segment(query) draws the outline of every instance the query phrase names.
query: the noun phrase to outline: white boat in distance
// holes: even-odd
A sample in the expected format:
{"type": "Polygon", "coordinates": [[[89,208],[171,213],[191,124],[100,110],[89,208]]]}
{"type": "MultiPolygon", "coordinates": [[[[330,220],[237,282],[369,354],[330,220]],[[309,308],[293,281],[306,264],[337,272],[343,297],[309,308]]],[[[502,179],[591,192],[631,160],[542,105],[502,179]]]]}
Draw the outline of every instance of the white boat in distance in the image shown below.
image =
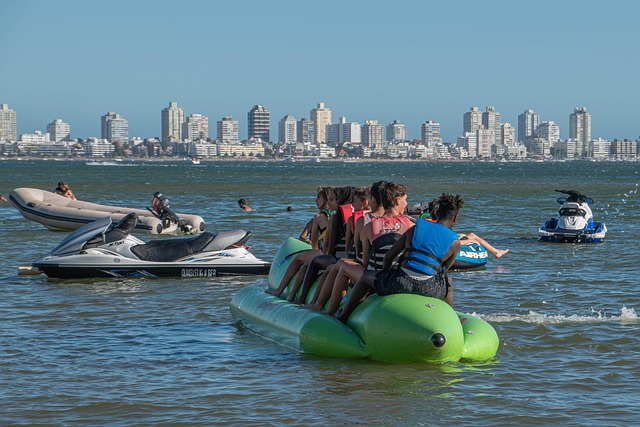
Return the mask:
{"type": "MultiPolygon", "coordinates": [[[[190,234],[201,233],[205,228],[204,220],[200,216],[188,214],[173,213],[178,217],[180,221],[169,221],[165,218],[161,218],[151,209],[139,209],[124,207],[102,205],[78,200],[73,200],[49,191],[31,188],[16,188],[9,195],[9,200],[26,219],[43,224],[46,228],[55,231],[74,230],[85,224],[110,216],[114,222],[118,222],[129,213],[135,212],[139,219],[136,229],[146,231],[152,234],[170,234],[182,231],[190,234]]],[[[160,195],[160,202],[167,199],[160,195]]]]}

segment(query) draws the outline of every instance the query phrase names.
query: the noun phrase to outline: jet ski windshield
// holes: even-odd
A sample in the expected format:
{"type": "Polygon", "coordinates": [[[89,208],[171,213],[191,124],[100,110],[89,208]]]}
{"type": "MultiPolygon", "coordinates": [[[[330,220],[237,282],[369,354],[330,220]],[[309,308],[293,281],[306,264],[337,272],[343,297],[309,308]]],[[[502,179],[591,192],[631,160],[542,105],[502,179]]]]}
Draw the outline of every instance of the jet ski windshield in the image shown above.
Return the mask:
{"type": "Polygon", "coordinates": [[[51,255],[60,255],[75,252],[82,250],[86,242],[98,236],[102,239],[102,234],[105,233],[112,223],[111,217],[107,216],[84,225],[80,227],[71,233],[59,244],[51,251],[51,255]]]}
{"type": "Polygon", "coordinates": [[[135,228],[138,222],[139,217],[135,212],[131,212],[122,218],[118,223],[111,227],[107,229],[104,233],[104,243],[109,243],[125,239],[135,228]]]}

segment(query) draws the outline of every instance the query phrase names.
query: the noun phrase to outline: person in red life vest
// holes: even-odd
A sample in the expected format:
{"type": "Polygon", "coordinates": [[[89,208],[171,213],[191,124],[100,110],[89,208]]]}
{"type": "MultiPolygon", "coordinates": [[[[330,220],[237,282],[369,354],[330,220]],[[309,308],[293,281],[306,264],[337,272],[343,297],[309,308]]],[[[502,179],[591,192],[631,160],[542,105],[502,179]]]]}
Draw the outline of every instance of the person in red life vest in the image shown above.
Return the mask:
{"type": "MultiPolygon", "coordinates": [[[[378,181],[372,185],[369,191],[369,199],[368,204],[374,208],[374,214],[370,211],[365,211],[361,216],[356,210],[351,218],[355,218],[355,229],[353,235],[357,260],[361,263],[361,254],[362,250],[361,237],[363,226],[370,221],[373,216],[380,216],[385,212],[380,202],[380,198],[379,189],[386,185],[387,181],[378,181]]],[[[332,284],[338,271],[335,267],[337,263],[327,267],[318,280],[318,284],[314,294],[310,300],[309,304],[305,304],[308,293],[317,278],[317,274],[306,274],[303,279],[302,290],[295,302],[309,308],[315,304],[325,283],[332,284]]],[[[354,196],[354,209],[359,204],[354,196]]],[[[347,236],[344,241],[347,241],[349,229],[347,224],[347,236]]]]}
{"type": "Polygon", "coordinates": [[[304,303],[304,299],[300,296],[297,296],[301,286],[303,286],[301,293],[305,298],[310,288],[320,271],[326,269],[335,263],[337,260],[346,256],[346,227],[353,213],[353,207],[352,203],[356,187],[350,186],[345,187],[336,187],[329,199],[329,205],[335,213],[332,216],[328,227],[326,240],[328,244],[322,254],[316,256],[312,259],[304,266],[305,270],[298,275],[293,285],[287,300],[291,302],[304,303]]]}
{"type": "Polygon", "coordinates": [[[407,203],[407,191],[404,185],[391,182],[380,189],[380,196],[384,212],[382,216],[374,218],[363,228],[362,235],[363,248],[362,253],[363,262],[360,264],[352,260],[344,259],[334,266],[334,270],[339,269],[334,281],[325,283],[315,303],[311,308],[317,311],[321,311],[328,300],[330,301],[326,314],[333,315],[338,308],[340,302],[345,295],[350,283],[354,283],[358,280],[365,270],[377,271],[382,269],[382,265],[385,254],[404,233],[414,225],[411,219],[404,214],[407,203]]]}
{"type": "Polygon", "coordinates": [[[436,213],[435,223],[419,218],[414,226],[409,230],[389,249],[384,258],[382,272],[365,272],[354,286],[342,311],[336,313],[337,319],[345,323],[353,311],[371,289],[381,296],[399,293],[409,293],[423,295],[441,299],[453,306],[453,291],[451,279],[447,275],[447,271],[453,263],[460,246],[458,235],[451,228],[455,225],[458,213],[465,201],[458,195],[443,194],[433,202],[436,213]],[[404,252],[398,263],[394,267],[394,259],[404,252]]]}
{"type": "MultiPolygon", "coordinates": [[[[353,214],[347,224],[345,238],[345,246],[347,250],[346,258],[354,259],[358,258],[361,259],[362,246],[360,240],[360,232],[365,218],[370,218],[371,211],[369,208],[373,203],[371,194],[372,188],[375,188],[376,195],[375,199],[379,199],[377,183],[370,187],[356,187],[354,192],[353,203],[353,214]]],[[[308,305],[304,303],[307,297],[308,293],[317,276],[305,275],[303,283],[303,290],[295,302],[301,304],[305,307],[309,307],[313,305],[317,299],[321,290],[325,283],[333,283],[337,270],[333,270],[337,263],[328,266],[320,277],[316,290],[308,305]]],[[[381,210],[380,215],[384,212],[381,210]]]]}
{"type": "Polygon", "coordinates": [[[370,187],[363,186],[361,187],[356,187],[354,191],[353,204],[353,214],[347,224],[345,239],[345,245],[347,249],[347,258],[352,259],[356,259],[356,254],[357,246],[355,238],[355,231],[357,220],[363,216],[365,212],[370,212],[370,187]]]}

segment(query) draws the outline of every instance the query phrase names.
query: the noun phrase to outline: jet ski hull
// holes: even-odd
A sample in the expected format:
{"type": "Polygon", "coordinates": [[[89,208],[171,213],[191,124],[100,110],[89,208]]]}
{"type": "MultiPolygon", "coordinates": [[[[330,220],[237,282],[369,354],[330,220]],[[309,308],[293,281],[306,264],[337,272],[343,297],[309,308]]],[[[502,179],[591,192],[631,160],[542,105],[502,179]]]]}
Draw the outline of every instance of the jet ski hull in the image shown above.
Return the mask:
{"type": "Polygon", "coordinates": [[[214,263],[183,263],[179,262],[167,263],[130,262],[111,256],[111,262],[92,262],[88,260],[83,260],[83,255],[77,255],[70,257],[63,257],[68,259],[50,259],[44,258],[34,262],[32,266],[51,278],[72,279],[98,277],[165,277],[188,278],[207,278],[231,275],[267,275],[271,264],[253,257],[214,263]]]}
{"type": "Polygon", "coordinates": [[[601,243],[604,241],[607,229],[605,223],[595,222],[593,224],[593,228],[574,230],[557,228],[558,221],[556,219],[552,219],[545,222],[545,223],[538,231],[540,241],[556,243],[601,243]]]}

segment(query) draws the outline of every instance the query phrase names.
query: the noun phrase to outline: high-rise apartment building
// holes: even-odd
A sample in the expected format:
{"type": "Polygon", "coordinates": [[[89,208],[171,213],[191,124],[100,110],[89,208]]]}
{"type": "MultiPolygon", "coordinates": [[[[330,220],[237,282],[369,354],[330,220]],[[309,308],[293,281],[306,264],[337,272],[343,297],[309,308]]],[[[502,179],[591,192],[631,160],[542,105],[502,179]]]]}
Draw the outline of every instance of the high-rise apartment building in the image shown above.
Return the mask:
{"type": "Polygon", "coordinates": [[[467,156],[470,158],[476,158],[478,151],[477,134],[476,132],[466,132],[461,136],[457,138],[457,145],[466,151],[467,156]]]}
{"type": "Polygon", "coordinates": [[[316,108],[312,109],[310,113],[310,118],[314,123],[314,136],[316,145],[327,142],[326,133],[326,129],[327,125],[331,124],[332,119],[331,114],[331,110],[325,107],[324,102],[319,102],[316,108]]]}
{"type": "Polygon", "coordinates": [[[493,129],[485,129],[483,124],[476,132],[476,139],[478,142],[478,150],[477,157],[491,157],[491,147],[494,143],[495,139],[495,134],[493,129]]]}
{"type": "Polygon", "coordinates": [[[341,140],[343,143],[360,144],[361,142],[362,128],[360,124],[356,122],[345,122],[339,127],[341,136],[341,140]]]}
{"type": "Polygon", "coordinates": [[[494,106],[487,106],[485,111],[482,115],[482,125],[487,129],[493,130],[494,134],[494,144],[501,144],[501,113],[497,112],[494,106]]]}
{"type": "Polygon", "coordinates": [[[67,141],[71,141],[71,129],[69,124],[60,119],[56,119],[48,124],[46,131],[49,135],[50,141],[56,142],[67,141]]]}
{"type": "Polygon", "coordinates": [[[204,139],[206,140],[209,136],[209,130],[208,117],[201,114],[191,114],[187,119],[183,126],[183,130],[182,134],[184,138],[193,141],[204,139]]]}
{"type": "Polygon", "coordinates": [[[260,139],[264,142],[270,141],[270,113],[261,105],[254,105],[248,113],[248,139],[260,139]]]}
{"type": "Polygon", "coordinates": [[[421,139],[423,144],[427,147],[431,147],[436,145],[442,142],[441,135],[441,130],[440,123],[430,120],[429,120],[421,125],[421,139]]]}
{"type": "Polygon", "coordinates": [[[361,128],[361,136],[362,144],[367,147],[374,151],[378,152],[382,152],[383,148],[384,136],[384,128],[382,125],[378,124],[377,120],[367,120],[361,128]]]}
{"type": "Polygon", "coordinates": [[[170,102],[169,107],[162,110],[161,115],[162,122],[161,127],[162,125],[161,133],[163,142],[176,141],[181,141],[183,138],[182,132],[185,121],[185,111],[181,108],[179,108],[177,102],[170,102]]]}
{"type": "Polygon", "coordinates": [[[518,142],[523,142],[527,141],[531,139],[535,136],[535,132],[539,124],[540,119],[538,114],[534,110],[529,109],[518,115],[518,142]]]}
{"type": "Polygon", "coordinates": [[[278,128],[279,134],[278,141],[286,145],[295,144],[297,137],[297,122],[295,118],[291,114],[287,114],[279,121],[278,128]]]}
{"type": "Polygon", "coordinates": [[[511,147],[515,146],[515,130],[510,123],[503,123],[501,126],[501,144],[503,144],[511,147]]]}
{"type": "Polygon", "coordinates": [[[478,107],[471,107],[469,112],[464,113],[463,118],[463,134],[468,133],[475,133],[481,126],[483,121],[482,118],[482,112],[479,111],[478,107]]]}
{"type": "Polygon", "coordinates": [[[486,158],[491,157],[491,147],[495,142],[495,133],[494,129],[488,129],[483,125],[476,131],[477,149],[477,156],[486,158]]]}
{"type": "Polygon", "coordinates": [[[545,121],[538,125],[535,133],[536,137],[541,138],[547,140],[552,148],[560,139],[560,127],[555,122],[551,121],[545,121]]]}
{"type": "Polygon", "coordinates": [[[388,125],[386,129],[386,140],[390,142],[407,141],[407,136],[406,125],[402,124],[398,120],[394,120],[393,122],[388,125]]]}
{"type": "Polygon", "coordinates": [[[591,115],[587,111],[585,107],[576,107],[570,117],[570,123],[569,138],[576,141],[576,154],[579,156],[585,156],[589,157],[592,153],[589,153],[589,144],[591,140],[591,115]]]}
{"type": "Polygon", "coordinates": [[[217,122],[217,141],[221,143],[234,143],[239,141],[239,128],[238,121],[233,120],[231,116],[226,116],[217,122]]]}
{"type": "Polygon", "coordinates": [[[118,114],[114,112],[108,112],[107,114],[101,117],[101,138],[109,141],[110,142],[118,141],[123,142],[128,142],[128,121],[123,118],[118,114]]]}
{"type": "Polygon", "coordinates": [[[350,143],[357,144],[361,143],[361,125],[356,122],[347,122],[346,117],[342,116],[337,123],[332,123],[326,126],[326,143],[338,143],[336,144],[350,143]]]}
{"type": "Polygon", "coordinates": [[[0,109],[0,141],[16,141],[17,135],[17,119],[16,112],[8,108],[8,104],[1,104],[0,109]]]}
{"type": "Polygon", "coordinates": [[[302,118],[297,124],[297,141],[306,144],[316,144],[315,131],[315,123],[311,119],[307,118],[302,118]]]}

